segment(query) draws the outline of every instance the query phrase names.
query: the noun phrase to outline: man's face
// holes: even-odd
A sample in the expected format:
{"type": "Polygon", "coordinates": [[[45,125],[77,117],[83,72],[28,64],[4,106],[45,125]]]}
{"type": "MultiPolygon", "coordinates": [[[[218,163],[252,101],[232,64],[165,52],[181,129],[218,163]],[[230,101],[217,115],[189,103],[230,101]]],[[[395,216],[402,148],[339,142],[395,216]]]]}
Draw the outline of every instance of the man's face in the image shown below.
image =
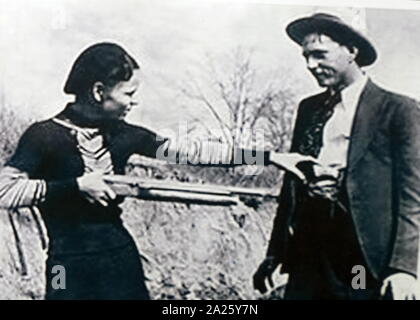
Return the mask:
{"type": "Polygon", "coordinates": [[[114,86],[110,88],[105,88],[104,93],[102,107],[105,117],[109,119],[124,119],[125,117],[132,108],[138,104],[136,93],[139,85],[139,71],[135,70],[131,78],[127,81],[123,81],[119,82],[114,86]]]}
{"type": "Polygon", "coordinates": [[[306,59],[307,67],[314,76],[321,87],[338,88],[341,86],[346,86],[346,81],[349,75],[351,62],[354,61],[355,54],[350,52],[348,48],[336,42],[329,37],[321,34],[314,33],[306,36],[302,43],[303,55],[306,59]]]}

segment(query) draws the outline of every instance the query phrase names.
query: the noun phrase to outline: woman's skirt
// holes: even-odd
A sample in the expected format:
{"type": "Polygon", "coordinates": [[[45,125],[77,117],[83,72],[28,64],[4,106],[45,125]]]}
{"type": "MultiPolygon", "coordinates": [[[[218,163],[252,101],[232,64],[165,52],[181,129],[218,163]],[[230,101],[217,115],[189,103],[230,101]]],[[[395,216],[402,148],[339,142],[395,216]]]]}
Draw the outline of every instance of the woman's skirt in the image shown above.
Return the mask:
{"type": "Polygon", "coordinates": [[[72,254],[51,254],[47,260],[46,281],[46,300],[90,300],[94,299],[107,300],[146,300],[150,299],[148,290],[145,284],[145,277],[139,253],[133,240],[126,245],[101,252],[94,253],[72,254]]]}

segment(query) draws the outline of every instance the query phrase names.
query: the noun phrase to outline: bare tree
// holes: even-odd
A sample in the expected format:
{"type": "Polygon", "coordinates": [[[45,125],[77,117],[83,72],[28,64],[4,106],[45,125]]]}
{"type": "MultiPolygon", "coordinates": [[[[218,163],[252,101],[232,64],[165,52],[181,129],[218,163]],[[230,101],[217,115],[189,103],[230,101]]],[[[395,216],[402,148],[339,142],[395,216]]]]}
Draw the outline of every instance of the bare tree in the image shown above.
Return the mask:
{"type": "MultiPolygon", "coordinates": [[[[264,136],[264,147],[274,150],[285,150],[290,140],[292,119],[295,107],[294,95],[290,87],[290,81],[285,71],[270,75],[264,74],[253,62],[253,50],[239,47],[221,61],[207,56],[206,63],[202,68],[203,75],[197,76],[189,74],[187,80],[179,87],[185,96],[201,104],[208,109],[218,123],[223,134],[221,138],[238,146],[251,147],[256,144],[256,131],[262,132],[264,136]],[[229,110],[230,118],[225,120],[220,110],[229,110]]],[[[195,124],[205,126],[198,118],[195,124]]]]}

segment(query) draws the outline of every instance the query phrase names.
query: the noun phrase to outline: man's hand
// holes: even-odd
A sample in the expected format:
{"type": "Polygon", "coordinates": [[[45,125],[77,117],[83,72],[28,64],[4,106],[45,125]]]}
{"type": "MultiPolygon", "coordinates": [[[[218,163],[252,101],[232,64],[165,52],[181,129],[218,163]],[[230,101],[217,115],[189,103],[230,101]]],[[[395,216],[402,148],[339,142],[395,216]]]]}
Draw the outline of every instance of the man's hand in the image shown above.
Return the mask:
{"type": "Polygon", "coordinates": [[[104,182],[103,178],[103,174],[100,172],[95,172],[91,173],[85,174],[77,179],[78,186],[80,191],[85,197],[89,202],[94,203],[98,202],[103,206],[108,206],[108,203],[116,198],[115,192],[104,182]]]}
{"type": "Polygon", "coordinates": [[[268,280],[269,286],[271,289],[274,285],[272,277],[273,273],[277,267],[279,263],[275,263],[275,261],[274,257],[268,255],[260,265],[255,273],[253,277],[253,282],[254,288],[261,292],[261,293],[265,293],[268,289],[265,283],[265,280],[268,280]]]}
{"type": "Polygon", "coordinates": [[[270,152],[270,161],[275,164],[284,169],[293,173],[298,177],[306,184],[306,177],[297,167],[298,164],[304,162],[311,162],[315,164],[319,162],[314,158],[312,156],[302,155],[298,153],[282,153],[270,152]]]}
{"type": "Polygon", "coordinates": [[[308,187],[308,191],[310,196],[315,197],[319,197],[333,201],[336,199],[338,192],[337,184],[337,180],[333,178],[325,178],[327,179],[313,181],[309,182],[308,187]]]}
{"type": "Polygon", "coordinates": [[[396,273],[386,278],[383,282],[380,293],[381,297],[385,296],[389,289],[391,294],[392,294],[393,300],[416,300],[416,295],[417,281],[415,277],[409,274],[400,272],[401,273],[396,273]]]}
{"type": "Polygon", "coordinates": [[[339,184],[340,179],[342,179],[341,175],[340,166],[336,165],[323,165],[317,164],[313,166],[315,176],[312,180],[308,182],[308,191],[310,196],[315,197],[319,197],[333,201],[336,201],[337,196],[339,192],[339,184]]]}

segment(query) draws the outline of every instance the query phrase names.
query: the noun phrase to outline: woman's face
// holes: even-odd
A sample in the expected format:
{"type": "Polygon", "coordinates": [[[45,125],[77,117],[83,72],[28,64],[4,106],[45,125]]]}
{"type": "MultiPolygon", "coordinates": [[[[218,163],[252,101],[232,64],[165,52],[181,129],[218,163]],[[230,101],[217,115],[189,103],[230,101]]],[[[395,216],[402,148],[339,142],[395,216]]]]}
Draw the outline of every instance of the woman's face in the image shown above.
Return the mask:
{"type": "Polygon", "coordinates": [[[137,97],[136,93],[139,85],[139,70],[134,70],[132,77],[128,81],[124,81],[118,82],[115,86],[104,89],[102,104],[102,110],[106,119],[116,119],[120,120],[125,118],[125,117],[132,108],[138,104],[137,97]]]}

